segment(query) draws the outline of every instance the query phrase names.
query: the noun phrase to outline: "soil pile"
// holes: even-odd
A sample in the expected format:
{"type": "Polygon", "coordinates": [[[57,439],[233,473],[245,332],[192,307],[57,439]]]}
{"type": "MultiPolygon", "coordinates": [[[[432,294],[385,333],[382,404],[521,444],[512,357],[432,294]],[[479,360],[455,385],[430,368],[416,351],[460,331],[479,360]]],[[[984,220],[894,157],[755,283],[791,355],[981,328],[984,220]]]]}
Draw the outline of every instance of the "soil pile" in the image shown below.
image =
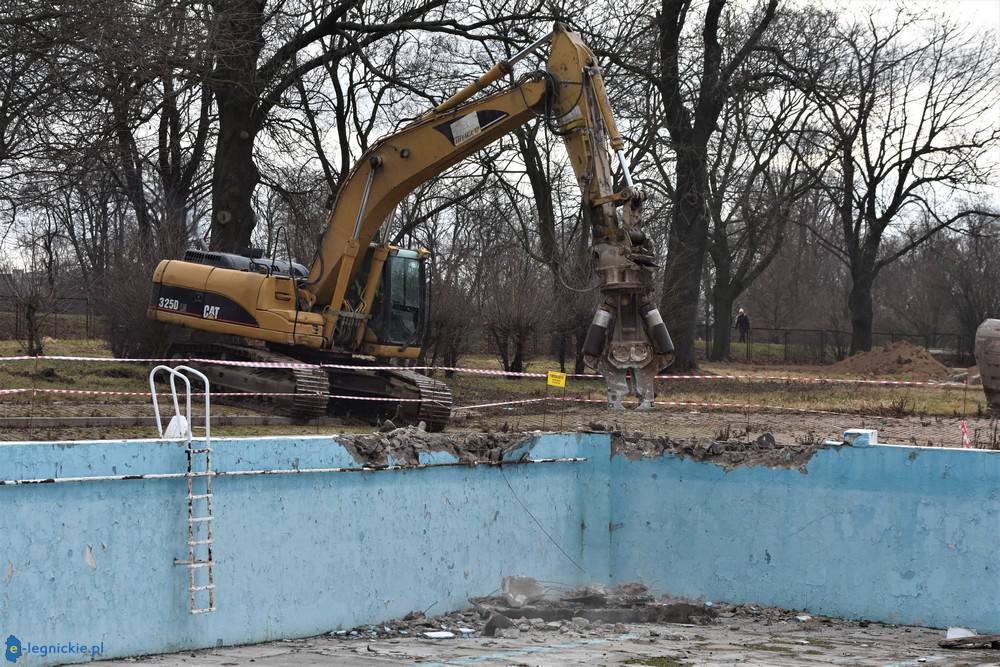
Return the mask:
{"type": "Polygon", "coordinates": [[[857,374],[869,376],[904,376],[909,379],[947,381],[952,377],[951,371],[932,356],[927,349],[903,341],[899,341],[885,346],[873,348],[871,351],[858,353],[835,364],[831,368],[834,372],[857,374]]]}

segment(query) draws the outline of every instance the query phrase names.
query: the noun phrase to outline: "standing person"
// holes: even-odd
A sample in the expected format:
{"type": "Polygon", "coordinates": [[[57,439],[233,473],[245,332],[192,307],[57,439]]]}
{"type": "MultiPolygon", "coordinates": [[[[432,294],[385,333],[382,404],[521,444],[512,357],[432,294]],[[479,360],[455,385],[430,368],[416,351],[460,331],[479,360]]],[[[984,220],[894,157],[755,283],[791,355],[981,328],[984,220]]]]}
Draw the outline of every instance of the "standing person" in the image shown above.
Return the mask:
{"type": "Polygon", "coordinates": [[[744,343],[746,342],[751,327],[750,320],[742,308],[740,308],[735,323],[735,328],[738,329],[740,335],[739,342],[744,343]]]}

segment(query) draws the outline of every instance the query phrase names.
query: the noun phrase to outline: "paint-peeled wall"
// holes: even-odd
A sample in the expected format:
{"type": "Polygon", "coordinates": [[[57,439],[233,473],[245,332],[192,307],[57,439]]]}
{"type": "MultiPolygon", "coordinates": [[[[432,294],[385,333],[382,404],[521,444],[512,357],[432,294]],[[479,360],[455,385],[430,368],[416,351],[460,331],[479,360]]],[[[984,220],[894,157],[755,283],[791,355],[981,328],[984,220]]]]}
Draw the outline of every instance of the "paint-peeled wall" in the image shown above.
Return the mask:
{"type": "MultiPolygon", "coordinates": [[[[423,460],[446,466],[413,469],[215,478],[214,483],[216,612],[194,616],[187,613],[187,570],[173,561],[186,559],[186,482],[182,479],[84,482],[0,487],[0,642],[12,634],[23,643],[101,646],[108,657],[311,635],[400,616],[417,609],[438,613],[467,606],[467,598],[495,593],[503,575],[524,574],[565,585],[640,580],[660,592],[716,601],[753,602],[882,621],[973,626],[982,632],[999,631],[1000,453],[887,446],[821,449],[803,468],[740,467],[730,470],[670,454],[638,460],[613,455],[607,434],[543,434],[499,466],[453,466],[455,458],[438,452],[423,460]],[[516,461],[560,459],[535,465],[516,461]]],[[[182,472],[186,461],[182,444],[153,441],[0,444],[0,478],[13,479],[182,472]]],[[[216,439],[213,463],[218,471],[359,467],[344,448],[330,437],[216,439]]],[[[89,657],[67,654],[58,656],[25,655],[26,664],[51,664],[89,657]]]]}
{"type": "Polygon", "coordinates": [[[933,626],[965,625],[983,632],[1000,631],[1000,452],[887,445],[861,448],[841,447],[821,450],[802,468],[739,467],[727,472],[718,466],[670,456],[634,461],[616,456],[611,471],[615,527],[611,534],[611,559],[616,580],[639,579],[662,591],[716,601],[751,602],[844,617],[933,626]]]}
{"type": "MultiPolygon", "coordinates": [[[[186,481],[182,479],[91,482],[0,487],[0,633],[40,645],[104,644],[104,658],[311,635],[426,610],[433,614],[467,606],[469,597],[492,593],[505,575],[529,572],[552,582],[583,583],[608,572],[606,542],[594,549],[581,525],[606,523],[606,503],[583,502],[594,479],[586,461],[576,462],[312,474],[215,478],[214,502],[216,613],[188,614],[187,570],[173,561],[186,559],[186,481]]],[[[182,444],[151,441],[0,445],[0,467],[4,478],[33,479],[52,477],[147,474],[183,471],[187,465],[182,444]]],[[[214,440],[214,468],[220,471],[359,466],[342,447],[329,437],[214,440]]],[[[537,447],[579,457],[608,454],[601,437],[561,436],[537,447]]],[[[55,658],[26,655],[27,664],[51,664],[85,657],[66,653],[55,658]]],[[[437,453],[429,457],[440,464],[456,460],[437,453]]]]}

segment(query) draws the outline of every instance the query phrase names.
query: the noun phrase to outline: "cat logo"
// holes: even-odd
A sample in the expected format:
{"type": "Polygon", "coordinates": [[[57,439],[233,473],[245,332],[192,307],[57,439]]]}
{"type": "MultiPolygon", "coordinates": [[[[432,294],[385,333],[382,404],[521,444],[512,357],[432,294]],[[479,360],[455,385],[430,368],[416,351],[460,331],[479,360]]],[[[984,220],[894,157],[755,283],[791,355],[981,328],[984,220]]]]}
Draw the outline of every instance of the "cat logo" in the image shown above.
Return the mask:
{"type": "Polygon", "coordinates": [[[205,305],[203,312],[203,318],[208,319],[218,319],[219,312],[220,310],[220,306],[215,306],[205,305]]]}

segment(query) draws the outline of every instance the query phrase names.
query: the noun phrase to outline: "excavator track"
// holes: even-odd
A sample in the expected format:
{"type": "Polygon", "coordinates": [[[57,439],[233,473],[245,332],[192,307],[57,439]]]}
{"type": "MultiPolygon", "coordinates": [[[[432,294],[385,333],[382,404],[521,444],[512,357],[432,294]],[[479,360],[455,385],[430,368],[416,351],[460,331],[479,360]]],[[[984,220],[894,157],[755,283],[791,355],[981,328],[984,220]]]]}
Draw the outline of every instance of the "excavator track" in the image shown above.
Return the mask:
{"type": "Polygon", "coordinates": [[[225,361],[289,364],[309,363],[315,366],[276,368],[195,362],[191,364],[206,374],[215,392],[241,392],[249,395],[219,397],[221,403],[248,407],[258,411],[264,409],[306,421],[330,414],[345,415],[373,423],[388,419],[398,426],[424,424],[427,431],[442,431],[448,423],[453,395],[445,383],[405,368],[386,370],[369,369],[362,365],[349,369],[343,368],[344,358],[323,358],[313,354],[301,359],[279,352],[248,346],[193,342],[173,345],[171,356],[176,359],[217,359],[225,361]],[[330,394],[389,400],[358,400],[329,398],[330,394]],[[323,362],[337,363],[338,368],[329,370],[318,367],[323,362]],[[259,394],[286,394],[275,396],[263,396],[259,394]]]}
{"type": "MultiPolygon", "coordinates": [[[[263,404],[273,408],[276,413],[306,420],[326,416],[329,392],[329,380],[324,369],[307,367],[275,368],[192,362],[193,366],[207,375],[214,390],[222,393],[239,392],[248,393],[247,397],[227,396],[218,399],[225,404],[245,406],[260,410],[263,404]],[[259,394],[278,394],[270,396],[259,394]]],[[[193,343],[176,345],[171,350],[171,357],[179,359],[217,359],[225,361],[288,364],[301,363],[298,359],[258,348],[230,345],[193,343]]]]}
{"type": "Polygon", "coordinates": [[[440,431],[444,429],[450,416],[452,397],[450,389],[442,382],[402,367],[397,369],[373,369],[360,365],[351,369],[340,368],[330,371],[331,393],[365,397],[369,399],[396,399],[392,400],[366,400],[332,399],[330,405],[331,413],[348,415],[373,423],[389,419],[397,426],[424,424],[427,431],[440,431]]]}
{"type": "Polygon", "coordinates": [[[419,403],[406,401],[399,403],[397,418],[402,424],[417,424],[423,421],[427,430],[435,432],[443,430],[449,418],[452,404],[452,394],[449,387],[444,383],[411,370],[402,369],[384,372],[391,374],[393,384],[398,387],[402,398],[420,398],[419,403]]]}

